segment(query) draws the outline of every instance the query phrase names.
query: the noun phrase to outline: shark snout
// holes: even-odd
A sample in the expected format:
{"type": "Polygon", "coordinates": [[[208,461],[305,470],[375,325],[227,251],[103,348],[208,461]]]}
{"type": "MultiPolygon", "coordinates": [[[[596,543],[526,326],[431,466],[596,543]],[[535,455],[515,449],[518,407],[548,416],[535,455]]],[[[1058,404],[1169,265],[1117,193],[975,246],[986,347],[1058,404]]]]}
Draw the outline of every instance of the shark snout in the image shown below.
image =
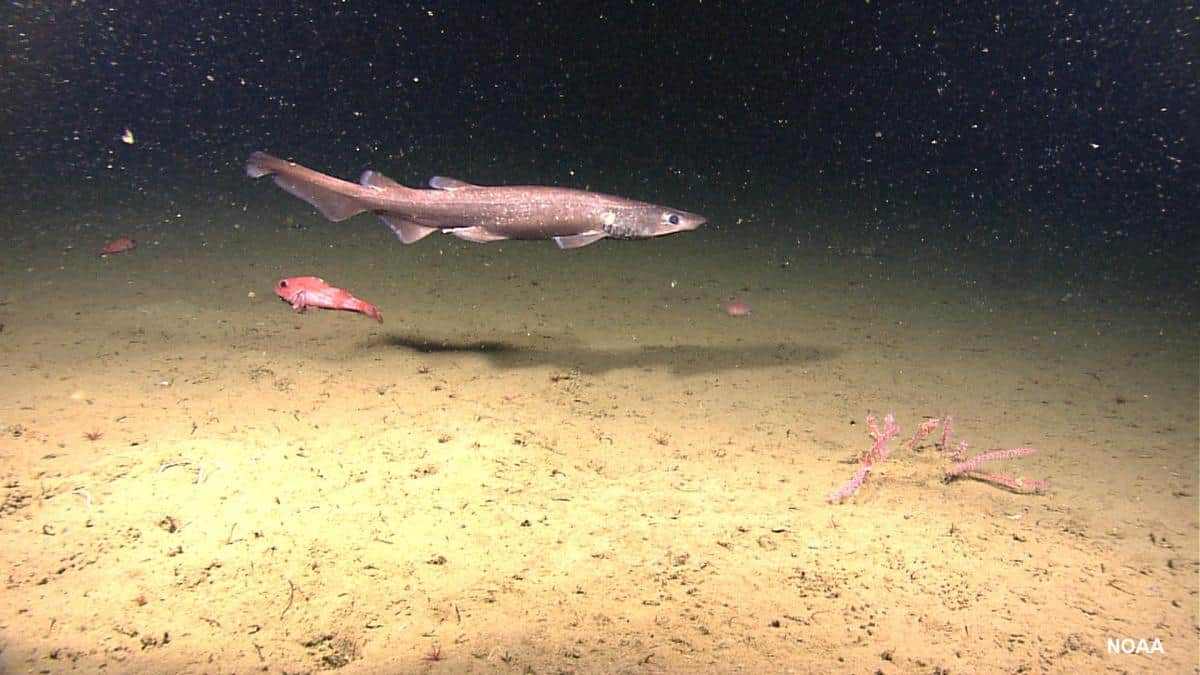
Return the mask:
{"type": "Polygon", "coordinates": [[[654,228],[654,235],[658,236],[697,229],[701,225],[706,222],[706,218],[697,214],[681,211],[669,211],[664,214],[662,219],[654,228]]]}

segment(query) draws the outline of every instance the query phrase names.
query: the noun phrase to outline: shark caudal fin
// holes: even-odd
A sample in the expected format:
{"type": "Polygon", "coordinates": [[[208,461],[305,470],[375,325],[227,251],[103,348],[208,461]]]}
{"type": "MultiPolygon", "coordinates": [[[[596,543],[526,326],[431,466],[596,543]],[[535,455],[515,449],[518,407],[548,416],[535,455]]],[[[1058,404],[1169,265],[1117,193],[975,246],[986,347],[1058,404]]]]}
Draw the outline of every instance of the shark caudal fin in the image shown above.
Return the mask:
{"type": "Polygon", "coordinates": [[[360,186],[312,170],[297,164],[260,152],[254,152],[248,160],[245,169],[248,176],[256,178],[270,175],[279,187],[317,208],[329,221],[341,221],[368,210],[368,206],[353,194],[360,186]]]}

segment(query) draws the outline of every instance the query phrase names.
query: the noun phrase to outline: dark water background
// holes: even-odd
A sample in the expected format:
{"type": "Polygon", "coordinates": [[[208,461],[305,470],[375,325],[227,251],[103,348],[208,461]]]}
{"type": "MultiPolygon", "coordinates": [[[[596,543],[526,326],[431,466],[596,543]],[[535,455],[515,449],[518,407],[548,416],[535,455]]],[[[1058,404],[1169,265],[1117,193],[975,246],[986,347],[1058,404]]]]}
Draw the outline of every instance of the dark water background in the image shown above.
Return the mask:
{"type": "Polygon", "coordinates": [[[0,132],[5,148],[0,189],[9,225],[22,215],[55,213],[84,222],[95,213],[150,213],[215,203],[311,216],[309,207],[245,178],[240,171],[247,153],[259,148],[349,179],[370,166],[413,186],[438,173],[484,184],[531,183],[587,187],[704,213],[715,231],[749,244],[780,248],[838,246],[904,253],[935,244],[948,256],[968,255],[1084,279],[1088,274],[1145,290],[1195,288],[1197,254],[1197,15],[1192,3],[1096,2],[1046,6],[1004,3],[591,3],[574,9],[431,3],[313,2],[271,7],[251,3],[114,1],[105,3],[9,2],[0,11],[0,132]]]}

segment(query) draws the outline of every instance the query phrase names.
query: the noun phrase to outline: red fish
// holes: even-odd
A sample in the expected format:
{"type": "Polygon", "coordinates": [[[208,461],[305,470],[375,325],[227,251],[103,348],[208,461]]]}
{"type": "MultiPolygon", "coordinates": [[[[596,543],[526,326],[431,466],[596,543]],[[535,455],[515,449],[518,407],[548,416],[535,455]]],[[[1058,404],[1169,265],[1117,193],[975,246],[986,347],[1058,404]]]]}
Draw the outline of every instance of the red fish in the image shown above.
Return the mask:
{"type": "Polygon", "coordinates": [[[137,240],[126,238],[122,238],[111,241],[104,246],[99,253],[100,257],[105,257],[109,255],[129,253],[137,247],[137,240]]]}
{"type": "Polygon", "coordinates": [[[281,279],[276,283],[275,292],[280,298],[291,304],[294,309],[301,312],[310,307],[346,310],[362,313],[382,323],[382,316],[376,307],[353,296],[347,291],[330,285],[321,278],[312,276],[301,276],[281,279]]]}

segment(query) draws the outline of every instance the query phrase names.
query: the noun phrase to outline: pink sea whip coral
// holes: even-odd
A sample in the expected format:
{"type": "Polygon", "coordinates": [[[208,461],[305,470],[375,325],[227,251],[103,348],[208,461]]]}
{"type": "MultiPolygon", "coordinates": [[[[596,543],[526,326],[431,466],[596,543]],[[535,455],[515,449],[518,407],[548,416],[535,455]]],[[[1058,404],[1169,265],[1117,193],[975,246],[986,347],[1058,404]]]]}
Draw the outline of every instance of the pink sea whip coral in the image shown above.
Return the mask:
{"type": "Polygon", "coordinates": [[[946,470],[944,481],[948,482],[958,477],[963,476],[974,478],[1003,485],[1014,490],[1036,490],[1045,488],[1050,486],[1050,480],[1039,480],[1016,477],[1006,474],[984,472],[977,470],[979,466],[986,462],[1023,457],[1028,456],[1036,452],[1035,448],[1023,447],[986,452],[956,464],[946,470]]]}
{"type": "Polygon", "coordinates": [[[841,488],[829,496],[828,501],[832,503],[839,503],[854,493],[865,481],[874,465],[885,460],[891,454],[888,445],[889,441],[899,433],[899,428],[895,423],[894,415],[888,414],[884,419],[884,428],[880,429],[876,418],[873,414],[869,414],[866,419],[868,430],[875,442],[861,459],[860,467],[849,481],[841,488]]]}
{"type": "MultiPolygon", "coordinates": [[[[1024,447],[986,452],[964,460],[969,444],[965,441],[960,441],[951,452],[953,416],[946,415],[941,418],[931,418],[922,423],[908,443],[909,450],[915,450],[923,439],[941,426],[942,431],[938,445],[942,451],[949,451],[950,460],[956,462],[945,471],[943,479],[947,483],[959,477],[965,477],[1001,485],[1018,492],[1037,491],[1051,486],[1049,480],[1031,479],[1000,473],[991,473],[980,470],[981,465],[988,462],[1025,457],[1037,452],[1034,448],[1024,447]]],[[[887,459],[891,452],[888,443],[900,432],[893,415],[886,415],[882,430],[875,415],[867,415],[866,425],[874,442],[870,449],[862,456],[859,467],[849,481],[827,498],[830,503],[840,503],[855,493],[868,478],[875,465],[887,459]]]]}

